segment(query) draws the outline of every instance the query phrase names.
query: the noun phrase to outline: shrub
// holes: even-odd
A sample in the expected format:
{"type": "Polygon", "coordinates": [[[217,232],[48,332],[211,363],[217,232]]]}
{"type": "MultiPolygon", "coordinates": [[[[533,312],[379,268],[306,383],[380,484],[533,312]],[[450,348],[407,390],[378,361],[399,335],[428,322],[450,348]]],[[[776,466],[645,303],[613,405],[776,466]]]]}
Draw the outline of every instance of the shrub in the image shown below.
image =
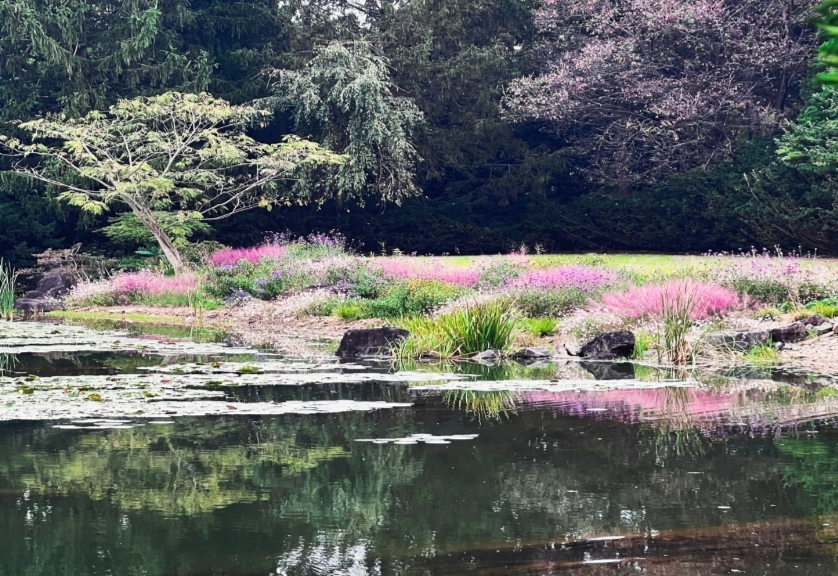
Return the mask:
{"type": "Polygon", "coordinates": [[[571,289],[581,292],[592,293],[606,285],[614,282],[616,278],[612,272],[584,266],[563,266],[558,268],[546,269],[534,269],[521,274],[515,281],[513,285],[518,288],[527,289],[571,289]]]}
{"type": "Polygon", "coordinates": [[[128,273],[120,273],[106,279],[93,281],[83,281],[74,286],[68,295],[67,300],[80,304],[107,306],[140,302],[156,303],[165,301],[172,306],[188,306],[190,297],[200,291],[197,277],[191,273],[178,276],[167,276],[146,271],[128,273]]]}
{"type": "Polygon", "coordinates": [[[670,282],[665,284],[640,287],[621,293],[611,293],[603,296],[602,302],[610,311],[624,316],[637,318],[643,316],[664,318],[674,302],[680,306],[686,300],[689,304],[689,309],[684,311],[691,320],[700,319],[729,310],[742,304],[736,294],[718,285],[704,284],[688,280],[670,282]]]}
{"type": "Polygon", "coordinates": [[[390,318],[405,316],[415,316],[427,314],[444,303],[462,294],[462,290],[435,280],[407,280],[395,284],[386,289],[380,297],[374,300],[368,300],[361,303],[367,317],[390,318]]]}
{"type": "Polygon", "coordinates": [[[353,321],[364,317],[364,309],[360,306],[358,302],[351,301],[347,301],[336,305],[333,310],[334,315],[346,321],[353,321]]]}
{"type": "Polygon", "coordinates": [[[381,258],[376,260],[376,264],[380,267],[384,275],[394,278],[405,279],[415,279],[430,280],[461,287],[468,287],[476,285],[481,279],[481,271],[474,267],[459,267],[446,264],[438,260],[429,260],[412,257],[396,257],[394,258],[381,258]]]}
{"type": "Polygon", "coordinates": [[[555,332],[557,325],[557,321],[553,318],[530,318],[523,320],[522,323],[526,330],[537,337],[541,337],[551,335],[555,332]]]}
{"type": "Polygon", "coordinates": [[[493,262],[487,267],[482,270],[478,281],[478,285],[483,288],[498,288],[506,286],[512,283],[525,272],[525,269],[508,260],[505,259],[493,262]]]}
{"type": "Polygon", "coordinates": [[[385,288],[390,284],[384,277],[380,269],[373,268],[358,260],[352,260],[327,269],[324,284],[334,287],[339,292],[354,297],[369,299],[373,299],[381,295],[385,288]]]}
{"type": "Polygon", "coordinates": [[[234,266],[241,261],[246,261],[255,264],[264,258],[279,258],[285,255],[287,251],[286,247],[272,243],[269,243],[249,248],[226,248],[219,250],[212,254],[209,258],[210,263],[216,266],[234,266]]]}
{"type": "Polygon", "coordinates": [[[823,278],[822,269],[817,267],[803,269],[798,259],[782,257],[774,258],[764,254],[748,256],[731,256],[717,276],[717,280],[721,285],[734,289],[740,295],[746,295],[766,304],[777,304],[788,300],[798,303],[805,303],[829,295],[834,289],[834,281],[823,278]]]}
{"type": "Polygon", "coordinates": [[[838,298],[831,298],[808,303],[805,307],[811,314],[817,314],[827,318],[833,318],[838,316],[838,298]]]}
{"type": "Polygon", "coordinates": [[[551,290],[525,289],[511,292],[510,296],[514,305],[525,317],[560,317],[569,313],[586,303],[590,297],[589,293],[573,289],[551,290]]]}

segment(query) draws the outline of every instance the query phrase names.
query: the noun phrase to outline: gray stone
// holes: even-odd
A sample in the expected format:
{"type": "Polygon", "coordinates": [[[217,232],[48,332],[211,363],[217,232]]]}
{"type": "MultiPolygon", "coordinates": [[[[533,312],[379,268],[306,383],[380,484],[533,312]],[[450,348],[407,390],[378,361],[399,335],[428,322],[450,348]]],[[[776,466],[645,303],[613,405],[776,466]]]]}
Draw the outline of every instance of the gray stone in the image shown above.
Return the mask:
{"type": "Polygon", "coordinates": [[[619,357],[628,358],[633,354],[635,345],[635,335],[629,331],[621,330],[623,331],[608,332],[598,336],[583,346],[579,352],[579,356],[592,359],[605,360],[611,360],[619,357]]]}
{"type": "Polygon", "coordinates": [[[499,360],[501,358],[501,354],[497,350],[489,349],[475,355],[473,359],[480,361],[486,361],[491,362],[499,360]]]}
{"type": "Polygon", "coordinates": [[[770,342],[769,332],[765,330],[761,330],[742,329],[740,330],[735,330],[711,333],[706,338],[707,343],[715,347],[735,351],[746,351],[756,346],[764,345],[770,342]]]}
{"type": "Polygon", "coordinates": [[[529,347],[518,350],[511,355],[511,358],[518,360],[546,358],[550,357],[551,355],[548,349],[544,347],[529,347]]]}
{"type": "Polygon", "coordinates": [[[790,343],[800,342],[810,336],[807,325],[802,322],[795,322],[787,326],[772,329],[769,331],[770,337],[773,342],[790,343]]]}
{"type": "Polygon", "coordinates": [[[825,322],[813,328],[816,334],[819,336],[831,333],[833,332],[835,328],[833,324],[829,322],[825,322]]]}
{"type": "Polygon", "coordinates": [[[338,349],[336,355],[345,358],[360,356],[383,355],[389,355],[391,346],[401,340],[410,336],[410,333],[406,330],[394,327],[384,327],[382,328],[349,330],[345,332],[338,349]]]}

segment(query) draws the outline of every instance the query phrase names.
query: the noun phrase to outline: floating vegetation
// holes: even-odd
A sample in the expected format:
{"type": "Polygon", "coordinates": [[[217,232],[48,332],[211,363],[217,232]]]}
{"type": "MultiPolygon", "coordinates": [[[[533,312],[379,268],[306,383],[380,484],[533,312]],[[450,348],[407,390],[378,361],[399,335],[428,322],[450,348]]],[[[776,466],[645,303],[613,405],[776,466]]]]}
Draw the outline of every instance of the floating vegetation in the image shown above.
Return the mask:
{"type": "Polygon", "coordinates": [[[478,434],[465,434],[436,436],[431,434],[418,433],[401,438],[378,438],[374,439],[362,438],[354,440],[357,442],[368,442],[376,444],[413,445],[421,443],[434,445],[449,444],[453,441],[473,440],[479,436],[478,434]]]}
{"type": "Polygon", "coordinates": [[[32,322],[13,322],[0,325],[0,354],[42,353],[51,352],[130,351],[157,354],[217,355],[254,354],[257,350],[247,347],[230,347],[215,343],[200,343],[168,339],[135,337],[115,331],[98,332],[79,326],[62,325],[32,322]]]}

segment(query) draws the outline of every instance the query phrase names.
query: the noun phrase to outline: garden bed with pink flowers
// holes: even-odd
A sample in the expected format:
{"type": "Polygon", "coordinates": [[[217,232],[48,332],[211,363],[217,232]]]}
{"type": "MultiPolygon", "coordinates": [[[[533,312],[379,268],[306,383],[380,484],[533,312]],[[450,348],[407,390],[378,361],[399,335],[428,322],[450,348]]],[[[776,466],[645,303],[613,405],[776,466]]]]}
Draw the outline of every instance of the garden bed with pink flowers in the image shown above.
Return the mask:
{"type": "Polygon", "coordinates": [[[517,322],[516,344],[543,344],[566,347],[571,340],[581,341],[606,330],[627,329],[637,331],[643,353],[655,349],[657,333],[668,317],[667,307],[681,300],[680,312],[692,333],[787,321],[816,313],[830,320],[838,314],[838,264],[830,260],[805,258],[773,252],[685,256],[569,255],[529,255],[525,253],[476,257],[363,256],[352,252],[340,236],[315,235],[305,238],[280,237],[255,247],[222,249],[193,264],[193,272],[175,277],[151,268],[78,283],[65,301],[70,308],[117,306],[186,307],[199,316],[201,311],[214,310],[213,317],[235,316],[233,311],[267,302],[298,319],[331,317],[330,325],[360,321],[399,324],[412,317],[437,317],[457,310],[493,302],[502,303],[517,322]]]}

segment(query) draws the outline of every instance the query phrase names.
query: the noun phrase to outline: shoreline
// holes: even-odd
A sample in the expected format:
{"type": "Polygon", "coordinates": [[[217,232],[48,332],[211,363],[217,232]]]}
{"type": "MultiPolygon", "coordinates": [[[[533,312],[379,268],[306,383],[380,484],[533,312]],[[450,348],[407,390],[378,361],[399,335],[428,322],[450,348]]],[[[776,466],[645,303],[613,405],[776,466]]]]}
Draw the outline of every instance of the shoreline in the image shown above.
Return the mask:
{"type": "MultiPolygon", "coordinates": [[[[263,301],[255,300],[240,306],[201,311],[196,319],[194,308],[185,307],[165,307],[142,305],[80,307],[63,311],[69,315],[75,313],[95,319],[199,328],[210,328],[228,332],[250,346],[270,348],[293,356],[314,357],[333,354],[345,330],[380,327],[390,324],[385,319],[368,319],[349,321],[332,316],[299,316],[293,308],[282,301],[263,301]]],[[[813,338],[791,345],[780,351],[780,362],[772,367],[785,367],[805,370],[822,375],[838,375],[838,333],[813,338]]],[[[515,347],[546,346],[559,351],[565,346],[572,348],[579,345],[580,341],[567,333],[538,338],[524,333],[515,342],[515,347]]],[[[779,321],[760,324],[760,328],[773,328],[788,322],[779,321]]],[[[742,319],[733,327],[754,328],[755,324],[742,319]]],[[[582,319],[592,314],[581,310],[578,314],[582,319]]],[[[59,313],[49,317],[61,318],[63,314],[59,313]]],[[[743,360],[736,364],[749,364],[743,360]]]]}

